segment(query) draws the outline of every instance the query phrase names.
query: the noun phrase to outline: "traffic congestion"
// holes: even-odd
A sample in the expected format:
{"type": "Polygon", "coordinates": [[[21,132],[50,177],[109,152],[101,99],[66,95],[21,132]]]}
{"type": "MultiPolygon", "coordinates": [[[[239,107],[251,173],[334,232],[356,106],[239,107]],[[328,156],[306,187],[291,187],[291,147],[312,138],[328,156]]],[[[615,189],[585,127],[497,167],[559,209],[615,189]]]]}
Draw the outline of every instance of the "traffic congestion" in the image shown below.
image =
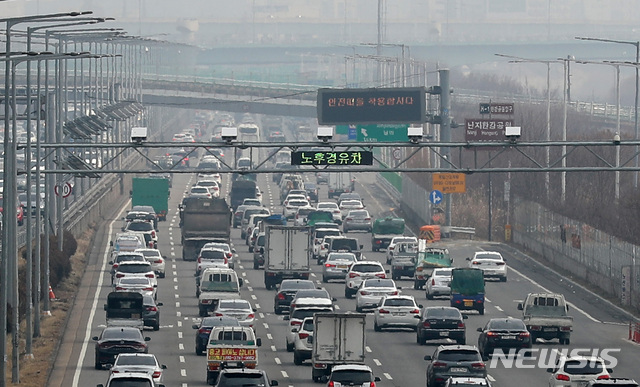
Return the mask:
{"type": "MultiPolygon", "coordinates": [[[[373,176],[345,172],[325,174],[289,168],[287,151],[279,151],[269,162],[282,167],[282,174],[251,174],[252,166],[267,156],[264,150],[232,159],[227,149],[207,148],[194,157],[190,149],[164,150],[153,160],[177,166],[201,166],[204,173],[135,176],[131,201],[112,220],[108,230],[110,240],[97,266],[103,268],[92,305],[105,305],[87,316],[89,340],[82,340],[79,363],[73,378],[82,385],[125,386],[315,386],[455,386],[572,386],[634,385],[634,364],[638,359],[637,348],[627,340],[623,317],[589,291],[572,284],[521,254],[496,243],[441,238],[437,226],[408,224],[373,176]],[[247,172],[238,176],[210,172],[226,164],[244,165],[247,172]]],[[[199,142],[219,138],[224,128],[235,126],[251,139],[307,135],[247,114],[237,118],[225,113],[199,113],[190,127],[175,135],[173,140],[199,142]]]]}

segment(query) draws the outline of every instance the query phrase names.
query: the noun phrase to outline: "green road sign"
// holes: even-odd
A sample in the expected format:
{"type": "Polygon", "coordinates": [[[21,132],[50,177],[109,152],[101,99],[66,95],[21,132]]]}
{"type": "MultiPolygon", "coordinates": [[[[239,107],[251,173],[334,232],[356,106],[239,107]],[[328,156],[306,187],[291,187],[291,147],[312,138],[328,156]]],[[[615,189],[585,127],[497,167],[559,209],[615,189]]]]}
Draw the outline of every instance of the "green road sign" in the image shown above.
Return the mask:
{"type": "MultiPolygon", "coordinates": [[[[408,141],[407,132],[408,124],[372,124],[370,125],[355,125],[356,131],[356,142],[401,142],[408,141]]],[[[336,125],[336,134],[342,133],[347,134],[349,127],[348,125],[336,125]]]]}

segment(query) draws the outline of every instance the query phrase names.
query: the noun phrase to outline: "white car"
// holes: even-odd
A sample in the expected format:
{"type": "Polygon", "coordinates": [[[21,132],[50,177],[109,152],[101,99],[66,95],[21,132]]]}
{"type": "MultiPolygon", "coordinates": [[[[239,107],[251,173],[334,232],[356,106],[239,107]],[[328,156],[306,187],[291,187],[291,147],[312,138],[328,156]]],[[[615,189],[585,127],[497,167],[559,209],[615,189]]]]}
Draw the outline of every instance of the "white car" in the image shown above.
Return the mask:
{"type": "Polygon", "coordinates": [[[328,254],[327,258],[323,266],[322,281],[325,283],[333,279],[344,280],[351,266],[358,261],[354,253],[344,252],[333,252],[328,254]]]}
{"type": "Polygon", "coordinates": [[[419,316],[422,305],[417,305],[413,296],[407,295],[396,295],[392,296],[384,296],[374,311],[374,330],[379,331],[388,327],[394,328],[399,327],[407,327],[416,330],[419,319],[415,316],[419,316]]]}
{"type": "Polygon", "coordinates": [[[304,319],[308,317],[312,317],[316,313],[334,312],[332,307],[310,306],[312,307],[302,307],[291,310],[289,315],[285,315],[283,319],[289,323],[286,333],[286,348],[287,352],[293,352],[294,350],[296,332],[295,329],[299,329],[304,319]]]}
{"type": "Polygon", "coordinates": [[[478,268],[482,270],[485,278],[497,278],[502,282],[507,282],[507,266],[505,260],[499,252],[489,251],[480,251],[474,253],[474,258],[466,258],[469,263],[469,267],[474,268],[478,268]]]}
{"type": "Polygon", "coordinates": [[[166,365],[160,365],[154,354],[130,353],[120,353],[116,358],[113,365],[110,369],[110,374],[128,373],[133,372],[145,373],[152,376],[155,383],[159,384],[163,382],[163,371],[167,368],[166,365]]]}
{"type": "Polygon", "coordinates": [[[349,212],[349,211],[354,210],[360,210],[365,208],[361,201],[355,200],[344,200],[339,204],[339,209],[341,213],[341,218],[344,219],[349,212]]]}
{"type": "Polygon", "coordinates": [[[199,253],[196,262],[196,272],[195,274],[197,278],[203,270],[209,267],[229,267],[228,262],[227,252],[221,249],[215,248],[203,248],[199,253]]]}
{"type": "Polygon", "coordinates": [[[220,195],[220,188],[218,182],[214,180],[198,180],[195,185],[194,187],[204,187],[208,188],[211,193],[213,197],[219,197],[220,195]]]}
{"type": "Polygon", "coordinates": [[[151,296],[155,301],[157,298],[157,286],[152,285],[151,280],[145,277],[122,277],[115,280],[113,285],[114,291],[121,292],[136,292],[140,293],[144,296],[151,296]]]}
{"type": "Polygon", "coordinates": [[[249,301],[241,299],[221,299],[215,309],[212,315],[219,317],[233,317],[237,319],[241,326],[253,327],[255,322],[256,314],[255,316],[256,309],[252,307],[249,301]]]}
{"type": "Polygon", "coordinates": [[[145,259],[150,263],[157,276],[160,278],[165,278],[165,263],[166,257],[161,255],[160,251],[156,249],[145,248],[143,249],[136,249],[135,252],[143,254],[145,259]]]}
{"type": "Polygon", "coordinates": [[[157,288],[157,278],[155,272],[152,267],[150,263],[146,261],[142,262],[129,261],[127,262],[122,262],[116,269],[114,275],[114,284],[122,278],[127,277],[145,277],[150,279],[153,286],[157,288]]]}
{"type": "Polygon", "coordinates": [[[187,197],[198,198],[212,198],[213,196],[210,191],[208,187],[193,186],[188,193],[187,197]]]}
{"type": "Polygon", "coordinates": [[[305,207],[313,208],[306,199],[293,199],[286,201],[285,207],[284,205],[283,214],[288,219],[294,217],[298,209],[298,208],[305,207]]]}
{"type": "Polygon", "coordinates": [[[235,248],[231,247],[229,243],[217,242],[207,242],[201,249],[209,249],[207,248],[216,249],[220,249],[225,251],[227,258],[229,268],[234,268],[234,256],[236,252],[235,248]]]}
{"type": "Polygon", "coordinates": [[[337,203],[333,202],[319,202],[316,207],[319,210],[327,211],[332,213],[333,219],[335,221],[341,223],[342,221],[342,215],[339,207],[337,203]]]}
{"type": "Polygon", "coordinates": [[[380,262],[374,261],[360,261],[353,264],[350,269],[345,278],[345,298],[352,298],[356,293],[364,280],[370,278],[386,278],[387,271],[380,262]]]}
{"type": "Polygon", "coordinates": [[[427,281],[425,285],[426,292],[426,298],[431,300],[435,297],[440,296],[444,296],[449,297],[451,293],[450,283],[452,278],[452,272],[453,268],[437,268],[432,271],[430,278],[427,281]]]}
{"type": "Polygon", "coordinates": [[[370,278],[364,280],[356,293],[356,312],[364,312],[365,309],[376,308],[379,304],[383,297],[396,295],[400,294],[400,290],[392,279],[382,278],[370,278]]]}
{"type": "Polygon", "coordinates": [[[312,253],[314,259],[318,259],[322,245],[323,240],[325,236],[340,236],[341,232],[337,229],[332,229],[322,227],[324,228],[316,228],[313,235],[313,242],[312,253]]]}
{"type": "Polygon", "coordinates": [[[387,248],[386,255],[386,262],[387,264],[391,264],[392,256],[393,254],[393,250],[396,244],[400,242],[414,242],[417,246],[418,241],[416,237],[398,236],[397,237],[393,237],[387,248]]]}
{"type": "Polygon", "coordinates": [[[564,356],[560,356],[552,368],[546,370],[551,373],[549,380],[549,387],[579,387],[586,386],[589,381],[599,379],[608,379],[612,370],[606,367],[604,360],[600,357],[586,356],[574,356],[568,357],[564,356]]]}
{"type": "Polygon", "coordinates": [[[219,187],[222,183],[222,179],[220,173],[200,173],[196,176],[198,180],[213,180],[217,182],[219,187]]]}
{"type": "Polygon", "coordinates": [[[311,359],[313,347],[312,342],[314,328],[313,317],[306,317],[302,322],[300,326],[292,329],[296,330],[294,338],[294,365],[302,365],[304,360],[311,359]]]}

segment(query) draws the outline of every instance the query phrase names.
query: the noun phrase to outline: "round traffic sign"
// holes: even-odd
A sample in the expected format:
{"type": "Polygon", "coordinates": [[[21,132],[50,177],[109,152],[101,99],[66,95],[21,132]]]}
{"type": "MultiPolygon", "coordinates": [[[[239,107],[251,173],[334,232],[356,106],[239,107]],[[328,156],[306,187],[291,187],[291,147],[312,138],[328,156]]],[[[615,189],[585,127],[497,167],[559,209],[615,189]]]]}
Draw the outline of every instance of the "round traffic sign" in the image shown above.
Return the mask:
{"type": "Polygon", "coordinates": [[[394,148],[392,152],[393,158],[396,160],[400,160],[401,158],[401,149],[399,148],[394,148]]]}
{"type": "Polygon", "coordinates": [[[430,192],[429,197],[429,201],[433,204],[437,205],[441,203],[443,200],[443,194],[441,191],[437,190],[434,190],[430,192]]]}
{"type": "Polygon", "coordinates": [[[54,186],[54,193],[58,196],[62,195],[63,198],[66,198],[70,196],[72,192],[72,187],[71,183],[67,182],[61,185],[62,189],[61,190],[59,185],[54,186]]]}

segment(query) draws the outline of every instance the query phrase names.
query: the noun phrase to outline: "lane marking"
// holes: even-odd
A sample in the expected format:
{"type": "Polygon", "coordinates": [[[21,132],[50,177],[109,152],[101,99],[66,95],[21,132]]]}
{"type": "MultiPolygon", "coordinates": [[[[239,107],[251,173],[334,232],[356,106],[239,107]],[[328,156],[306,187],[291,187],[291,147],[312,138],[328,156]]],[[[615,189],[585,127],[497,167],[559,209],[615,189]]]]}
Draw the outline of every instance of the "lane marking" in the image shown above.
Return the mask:
{"type": "Polygon", "coordinates": [[[181,355],[179,356],[179,360],[181,363],[185,363],[185,357],[181,355]]]}
{"type": "Polygon", "coordinates": [[[273,340],[273,338],[271,334],[269,333],[267,333],[267,337],[269,340],[273,340]]]}
{"type": "Polygon", "coordinates": [[[389,380],[393,380],[393,379],[389,373],[384,373],[383,375],[389,380]]]}
{"type": "Polygon", "coordinates": [[[365,350],[370,353],[372,352],[371,348],[369,346],[365,346],[365,350]]]}
{"type": "Polygon", "coordinates": [[[275,345],[273,345],[272,344],[271,349],[274,353],[275,351],[276,353],[277,349],[275,345]]]}
{"type": "Polygon", "coordinates": [[[281,363],[280,359],[277,357],[275,357],[274,360],[276,364],[280,365],[281,363]]]}
{"type": "Polygon", "coordinates": [[[178,347],[179,349],[179,350],[183,351],[184,349],[184,345],[183,343],[179,343],[178,347]]]}
{"type": "Polygon", "coordinates": [[[281,370],[282,376],[285,378],[289,378],[289,376],[285,370],[281,370]]]}
{"type": "Polygon", "coordinates": [[[180,339],[184,338],[183,337],[183,334],[180,330],[179,332],[177,332],[179,340],[180,339]]]}
{"type": "Polygon", "coordinates": [[[186,369],[181,369],[181,376],[185,377],[187,376],[186,369]]]}
{"type": "Polygon", "coordinates": [[[374,358],[373,361],[377,366],[381,366],[382,364],[378,359],[374,358]]]}

